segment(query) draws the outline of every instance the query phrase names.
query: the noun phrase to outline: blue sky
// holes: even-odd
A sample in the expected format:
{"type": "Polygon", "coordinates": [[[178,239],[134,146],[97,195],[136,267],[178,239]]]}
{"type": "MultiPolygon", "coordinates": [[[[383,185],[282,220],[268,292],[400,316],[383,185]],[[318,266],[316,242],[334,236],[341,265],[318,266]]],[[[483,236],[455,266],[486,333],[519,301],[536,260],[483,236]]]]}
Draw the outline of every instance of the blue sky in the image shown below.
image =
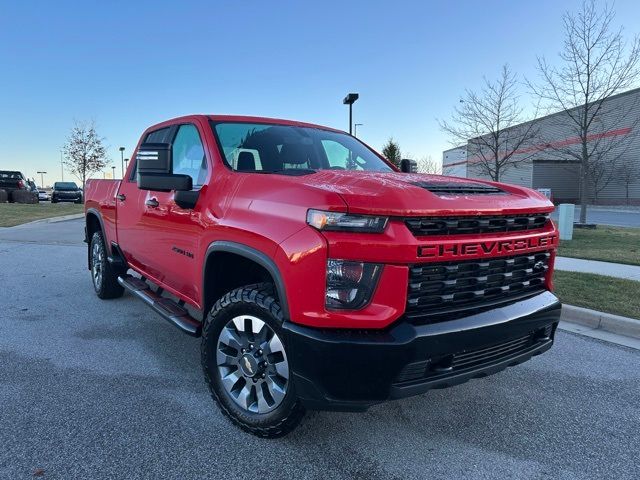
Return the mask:
{"type": "MultiPolygon", "coordinates": [[[[297,119],[347,129],[347,108],[340,101],[350,90],[361,94],[354,108],[354,121],[364,124],[357,134],[378,150],[390,135],[399,142],[403,152],[417,158],[430,154],[436,160],[449,145],[436,120],[448,117],[466,88],[477,88],[484,76],[495,77],[505,62],[521,75],[533,76],[536,56],[544,55],[554,62],[562,41],[561,15],[567,9],[577,10],[579,1],[355,1],[202,1],[20,2],[0,0],[0,168],[20,169],[31,178],[38,169],[47,170],[46,185],[60,178],[60,148],[74,120],[94,120],[110,148],[109,153],[119,170],[119,145],[125,146],[129,155],[143,129],[153,123],[186,113],[233,113],[297,119]]],[[[640,19],[640,4],[636,1],[616,1],[617,21],[626,21],[629,35],[636,33],[633,19],[640,19]]]]}

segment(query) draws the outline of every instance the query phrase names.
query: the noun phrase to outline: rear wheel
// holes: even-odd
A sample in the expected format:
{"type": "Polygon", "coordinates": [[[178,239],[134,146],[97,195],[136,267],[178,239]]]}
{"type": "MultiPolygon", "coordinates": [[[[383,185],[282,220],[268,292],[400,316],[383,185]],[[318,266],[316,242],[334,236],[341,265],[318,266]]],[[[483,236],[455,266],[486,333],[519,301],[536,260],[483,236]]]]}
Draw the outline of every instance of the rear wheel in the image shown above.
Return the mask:
{"type": "Polygon", "coordinates": [[[297,398],[290,376],[289,363],[281,328],[282,314],[271,284],[258,284],[239,288],[228,293],[217,302],[208,316],[204,325],[201,351],[203,369],[213,397],[223,411],[234,423],[250,433],[263,437],[279,437],[294,429],[303,417],[305,411],[297,398]]]}
{"type": "Polygon", "coordinates": [[[123,295],[124,289],[117,281],[118,273],[108,261],[104,239],[103,235],[101,231],[96,231],[92,237],[90,245],[90,262],[91,272],[94,288],[98,297],[104,299],[116,298],[123,295]]]}

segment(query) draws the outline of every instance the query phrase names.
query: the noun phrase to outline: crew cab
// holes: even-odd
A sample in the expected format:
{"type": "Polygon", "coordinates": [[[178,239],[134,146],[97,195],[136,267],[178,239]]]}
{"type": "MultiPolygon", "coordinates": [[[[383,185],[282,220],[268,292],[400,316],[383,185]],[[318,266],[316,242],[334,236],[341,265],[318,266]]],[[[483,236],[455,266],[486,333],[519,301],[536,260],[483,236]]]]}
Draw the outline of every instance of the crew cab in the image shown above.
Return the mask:
{"type": "Polygon", "coordinates": [[[201,358],[205,379],[222,412],[240,427],[259,436],[273,437],[285,434],[296,426],[307,409],[361,411],[376,403],[423,393],[492,374],[542,353],[552,346],[561,308],[553,292],[552,275],[558,235],[549,215],[554,205],[540,193],[522,187],[467,179],[414,173],[416,163],[404,159],[400,170],[355,137],[331,128],[299,122],[254,117],[192,115],[157,124],[144,131],[123,180],[88,180],[85,201],[88,263],[95,291],[100,298],[115,298],[128,291],[182,331],[201,338],[201,358]]]}

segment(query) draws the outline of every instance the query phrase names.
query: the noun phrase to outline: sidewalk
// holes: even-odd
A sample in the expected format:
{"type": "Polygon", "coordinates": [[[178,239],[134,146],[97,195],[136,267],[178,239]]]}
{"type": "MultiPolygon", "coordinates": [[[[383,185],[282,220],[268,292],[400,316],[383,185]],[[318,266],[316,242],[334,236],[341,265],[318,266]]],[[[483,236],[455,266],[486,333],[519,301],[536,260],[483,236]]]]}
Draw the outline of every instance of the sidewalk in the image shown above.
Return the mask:
{"type": "Polygon", "coordinates": [[[597,274],[631,280],[640,281],[640,266],[628,265],[591,260],[562,257],[556,257],[555,264],[555,269],[557,270],[597,274]]]}

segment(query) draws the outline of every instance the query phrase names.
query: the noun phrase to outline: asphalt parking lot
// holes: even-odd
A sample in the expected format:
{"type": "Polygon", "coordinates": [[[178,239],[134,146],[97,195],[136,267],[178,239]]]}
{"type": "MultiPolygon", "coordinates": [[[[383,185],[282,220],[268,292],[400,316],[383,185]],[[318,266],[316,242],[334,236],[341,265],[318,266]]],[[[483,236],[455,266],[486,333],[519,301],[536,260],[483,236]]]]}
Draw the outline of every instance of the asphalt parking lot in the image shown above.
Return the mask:
{"type": "Polygon", "coordinates": [[[308,415],[300,428],[281,440],[262,440],[233,428],[213,404],[200,372],[199,341],[180,333],[130,296],[103,302],[94,295],[86,265],[86,248],[82,240],[82,223],[78,220],[53,224],[38,224],[0,232],[0,479],[31,479],[38,468],[50,479],[100,478],[324,478],[522,478],[531,479],[640,478],[638,451],[640,443],[640,351],[560,331],[552,351],[495,376],[410,399],[376,406],[365,414],[315,413],[308,415]]]}

